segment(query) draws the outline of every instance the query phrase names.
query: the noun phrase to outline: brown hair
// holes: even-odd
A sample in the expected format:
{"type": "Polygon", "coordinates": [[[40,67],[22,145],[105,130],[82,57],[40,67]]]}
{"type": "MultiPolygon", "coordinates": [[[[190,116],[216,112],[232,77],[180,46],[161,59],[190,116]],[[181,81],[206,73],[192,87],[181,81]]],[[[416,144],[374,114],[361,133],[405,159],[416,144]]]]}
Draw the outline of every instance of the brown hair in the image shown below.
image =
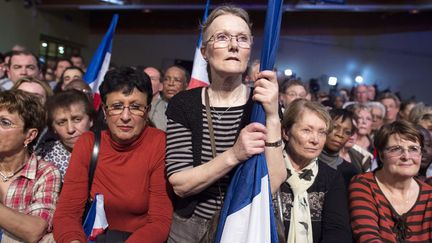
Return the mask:
{"type": "Polygon", "coordinates": [[[27,92],[20,90],[9,90],[0,92],[0,110],[5,109],[10,113],[17,113],[24,123],[24,131],[27,131],[29,129],[34,128],[38,130],[38,135],[28,146],[31,147],[35,144],[38,138],[45,126],[46,122],[46,115],[45,110],[39,98],[27,92]]]}
{"type": "Polygon", "coordinates": [[[56,94],[48,100],[46,105],[47,109],[47,123],[50,129],[53,130],[54,115],[57,110],[63,108],[68,110],[71,105],[78,104],[83,104],[84,108],[84,113],[88,115],[90,120],[94,121],[96,117],[96,112],[93,107],[93,106],[89,101],[87,95],[83,92],[73,89],[72,90],[68,90],[60,92],[56,94]]]}
{"type": "Polygon", "coordinates": [[[382,94],[378,97],[378,101],[380,101],[380,102],[384,99],[393,99],[397,107],[401,106],[400,105],[400,99],[394,94],[390,92],[386,92],[382,94]]]}
{"type": "Polygon", "coordinates": [[[244,9],[230,5],[223,5],[216,8],[211,12],[207,18],[207,19],[202,25],[201,23],[201,27],[203,34],[203,44],[205,45],[207,41],[208,34],[207,31],[209,27],[217,17],[224,15],[233,15],[239,17],[244,20],[249,27],[249,28],[252,33],[252,25],[248,14],[244,9]]]}
{"type": "Polygon", "coordinates": [[[423,142],[424,138],[420,131],[416,127],[413,123],[403,120],[398,120],[392,123],[383,125],[380,129],[375,136],[374,141],[374,145],[378,152],[380,153],[384,150],[388,143],[390,136],[397,134],[401,137],[412,142],[419,142],[421,147],[423,148],[423,142]]]}
{"type": "Polygon", "coordinates": [[[315,113],[318,117],[324,121],[326,125],[327,131],[331,131],[332,127],[332,120],[328,112],[323,105],[317,102],[310,101],[303,99],[298,99],[291,102],[285,111],[283,116],[282,127],[287,130],[290,130],[293,126],[303,114],[305,110],[311,111],[311,112],[315,113]]]}

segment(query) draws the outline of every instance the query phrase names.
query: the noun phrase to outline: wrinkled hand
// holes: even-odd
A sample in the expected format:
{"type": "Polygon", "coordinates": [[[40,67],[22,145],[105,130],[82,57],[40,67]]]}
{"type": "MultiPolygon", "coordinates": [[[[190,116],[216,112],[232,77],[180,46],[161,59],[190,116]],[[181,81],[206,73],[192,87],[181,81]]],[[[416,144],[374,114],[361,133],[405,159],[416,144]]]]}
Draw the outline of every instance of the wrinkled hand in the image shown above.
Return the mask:
{"type": "Polygon", "coordinates": [[[235,156],[239,163],[244,161],[256,154],[264,152],[265,146],[266,134],[267,130],[265,126],[259,123],[251,123],[245,127],[241,130],[236,142],[232,148],[235,156]]]}
{"type": "Polygon", "coordinates": [[[53,238],[53,233],[48,233],[50,234],[46,234],[39,242],[40,243],[55,243],[54,236],[53,238]]]}
{"type": "Polygon", "coordinates": [[[255,88],[254,90],[253,99],[262,103],[267,116],[278,116],[278,84],[276,72],[267,70],[257,73],[257,79],[254,84],[255,88]]]}

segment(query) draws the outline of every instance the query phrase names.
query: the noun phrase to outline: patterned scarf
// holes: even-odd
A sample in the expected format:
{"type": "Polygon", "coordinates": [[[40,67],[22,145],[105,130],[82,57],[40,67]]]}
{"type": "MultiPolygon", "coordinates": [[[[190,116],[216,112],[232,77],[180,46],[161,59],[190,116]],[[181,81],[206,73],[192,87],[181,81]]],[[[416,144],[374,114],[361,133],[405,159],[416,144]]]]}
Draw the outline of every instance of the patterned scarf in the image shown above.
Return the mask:
{"type": "Polygon", "coordinates": [[[284,160],[290,176],[287,180],[287,182],[290,186],[293,192],[294,196],[293,204],[291,210],[290,226],[288,236],[287,243],[313,243],[312,227],[308,194],[307,190],[313,183],[318,172],[317,158],[313,159],[308,165],[299,172],[295,171],[289,158],[289,157],[284,150],[284,160]]]}

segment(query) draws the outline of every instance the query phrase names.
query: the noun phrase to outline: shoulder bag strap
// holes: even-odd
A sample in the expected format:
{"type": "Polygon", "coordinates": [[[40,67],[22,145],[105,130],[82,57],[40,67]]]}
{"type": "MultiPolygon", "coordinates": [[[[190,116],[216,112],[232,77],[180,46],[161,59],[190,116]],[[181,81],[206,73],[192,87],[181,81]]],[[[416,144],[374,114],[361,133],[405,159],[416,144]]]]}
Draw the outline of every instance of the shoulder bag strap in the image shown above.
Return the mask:
{"type": "Polygon", "coordinates": [[[90,199],[91,198],[90,193],[92,186],[94,175],[96,169],[99,152],[100,147],[101,133],[102,132],[98,131],[94,133],[95,137],[95,141],[93,147],[90,163],[88,174],[89,178],[88,179],[88,199],[90,199]]]}
{"type": "Polygon", "coordinates": [[[205,99],[206,113],[208,124],[209,133],[210,137],[212,152],[213,158],[217,157],[216,156],[216,149],[214,133],[212,120],[210,108],[209,99],[208,88],[205,88],[205,99]]]}

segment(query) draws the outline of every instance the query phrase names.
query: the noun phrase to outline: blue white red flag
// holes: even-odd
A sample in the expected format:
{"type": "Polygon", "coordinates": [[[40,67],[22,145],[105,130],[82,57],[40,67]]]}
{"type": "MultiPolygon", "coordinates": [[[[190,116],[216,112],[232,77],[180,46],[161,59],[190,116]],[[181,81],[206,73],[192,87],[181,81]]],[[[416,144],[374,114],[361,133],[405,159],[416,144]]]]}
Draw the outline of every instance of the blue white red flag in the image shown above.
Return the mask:
{"type": "MultiPolygon", "coordinates": [[[[257,154],[238,166],[228,188],[222,209],[216,236],[216,242],[229,243],[233,242],[240,243],[278,243],[277,231],[274,214],[267,165],[264,154],[257,154]]],[[[264,42],[261,55],[260,66],[260,70],[272,70],[274,65],[277,51],[280,30],[283,0],[269,0],[267,10],[264,37],[264,42]]],[[[265,113],[261,103],[255,103],[253,107],[251,118],[251,122],[259,122],[265,125],[265,113]]]]}
{"type": "Polygon", "coordinates": [[[100,234],[104,232],[104,231],[108,226],[108,224],[104,208],[104,198],[102,194],[96,194],[95,199],[92,203],[83,225],[84,231],[88,240],[87,243],[92,243],[96,241],[96,237],[100,234]]]}
{"type": "MultiPolygon", "coordinates": [[[[189,83],[188,88],[189,89],[208,86],[210,84],[209,81],[207,70],[207,63],[204,59],[202,55],[200,50],[202,43],[202,31],[201,31],[195,52],[193,66],[192,70],[191,79],[189,83]]],[[[207,18],[210,1],[210,0],[207,0],[204,15],[202,20],[204,24],[207,18]]]]}
{"type": "Polygon", "coordinates": [[[94,95],[94,105],[97,110],[100,106],[101,100],[99,94],[99,87],[102,82],[107,71],[108,71],[111,58],[112,48],[112,43],[113,37],[119,17],[117,13],[113,17],[109,28],[102,40],[88,67],[83,79],[88,83],[91,88],[94,95]]]}

